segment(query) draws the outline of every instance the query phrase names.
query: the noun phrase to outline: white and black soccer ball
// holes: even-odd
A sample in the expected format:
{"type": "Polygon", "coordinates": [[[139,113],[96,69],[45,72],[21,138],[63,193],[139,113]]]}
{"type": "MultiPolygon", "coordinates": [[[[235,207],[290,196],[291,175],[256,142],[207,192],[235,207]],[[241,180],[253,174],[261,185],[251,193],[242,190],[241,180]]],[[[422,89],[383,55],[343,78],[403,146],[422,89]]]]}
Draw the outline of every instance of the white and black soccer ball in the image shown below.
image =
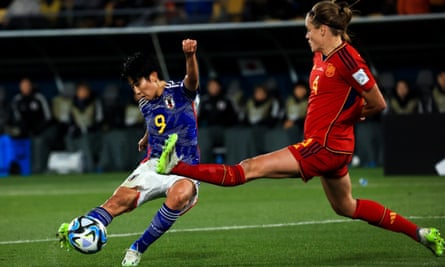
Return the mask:
{"type": "Polygon", "coordinates": [[[68,230],[68,239],[70,244],[78,251],[85,254],[91,254],[99,252],[107,243],[107,235],[106,228],[101,222],[96,219],[92,217],[83,215],[78,217],[74,218],[69,225],[68,230]]]}

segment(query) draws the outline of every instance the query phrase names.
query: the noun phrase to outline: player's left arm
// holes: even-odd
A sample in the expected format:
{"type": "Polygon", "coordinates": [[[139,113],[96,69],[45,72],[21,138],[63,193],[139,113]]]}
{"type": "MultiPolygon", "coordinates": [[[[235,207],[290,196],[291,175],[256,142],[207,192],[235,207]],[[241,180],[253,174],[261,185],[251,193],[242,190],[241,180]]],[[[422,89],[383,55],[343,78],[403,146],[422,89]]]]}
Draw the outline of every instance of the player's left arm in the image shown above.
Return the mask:
{"type": "Polygon", "coordinates": [[[197,41],[190,39],[185,39],[182,43],[183,51],[185,55],[186,63],[186,75],[184,79],[184,84],[187,89],[191,91],[196,91],[199,86],[199,71],[197,59],[196,55],[197,47],[197,41]]]}
{"type": "Polygon", "coordinates": [[[361,117],[364,118],[374,115],[375,115],[383,111],[386,107],[386,102],[376,82],[369,90],[364,90],[361,94],[365,101],[364,105],[361,112],[361,117]]]}
{"type": "Polygon", "coordinates": [[[359,54],[351,53],[355,59],[356,67],[351,73],[353,75],[347,75],[347,77],[354,88],[357,88],[360,94],[364,100],[363,105],[360,116],[360,119],[363,120],[367,117],[375,115],[383,111],[386,107],[386,102],[380,90],[378,85],[367,64],[363,58],[359,54]]]}

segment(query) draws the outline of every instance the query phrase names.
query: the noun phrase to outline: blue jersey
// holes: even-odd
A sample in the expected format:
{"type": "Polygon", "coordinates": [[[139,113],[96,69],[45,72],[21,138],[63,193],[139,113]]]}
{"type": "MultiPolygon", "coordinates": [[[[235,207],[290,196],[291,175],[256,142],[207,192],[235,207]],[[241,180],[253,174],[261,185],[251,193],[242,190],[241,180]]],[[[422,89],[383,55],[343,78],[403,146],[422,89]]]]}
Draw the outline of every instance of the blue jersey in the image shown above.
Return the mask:
{"type": "Polygon", "coordinates": [[[176,151],[178,156],[182,156],[183,161],[190,164],[195,164],[199,163],[199,154],[197,132],[197,119],[194,101],[198,92],[187,90],[184,86],[183,82],[177,82],[169,81],[166,86],[161,96],[152,100],[147,100],[143,98],[139,101],[139,106],[146,122],[148,137],[148,158],[159,158],[162,152],[164,143],[170,133],[178,133],[178,140],[176,144],[176,151]]]}

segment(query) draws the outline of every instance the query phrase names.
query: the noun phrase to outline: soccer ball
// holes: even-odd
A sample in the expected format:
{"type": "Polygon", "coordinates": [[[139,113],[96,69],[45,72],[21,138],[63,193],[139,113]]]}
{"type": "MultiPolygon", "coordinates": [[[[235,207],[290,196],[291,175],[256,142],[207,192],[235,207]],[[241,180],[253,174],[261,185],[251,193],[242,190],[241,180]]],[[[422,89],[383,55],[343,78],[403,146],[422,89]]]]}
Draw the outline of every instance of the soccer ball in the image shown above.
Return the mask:
{"type": "Polygon", "coordinates": [[[99,221],[92,217],[88,216],[79,216],[72,220],[68,227],[68,240],[71,245],[78,251],[85,254],[91,254],[96,253],[102,249],[106,245],[107,241],[107,234],[105,226],[99,221]]]}

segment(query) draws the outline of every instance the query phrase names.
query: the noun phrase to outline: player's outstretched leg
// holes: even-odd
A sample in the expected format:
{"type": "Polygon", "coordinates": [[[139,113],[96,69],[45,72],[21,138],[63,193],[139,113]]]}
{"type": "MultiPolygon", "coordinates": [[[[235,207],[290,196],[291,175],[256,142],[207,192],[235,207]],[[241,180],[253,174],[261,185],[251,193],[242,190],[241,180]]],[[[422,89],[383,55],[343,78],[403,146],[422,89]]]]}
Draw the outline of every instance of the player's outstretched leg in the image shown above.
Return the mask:
{"type": "Polygon", "coordinates": [[[178,139],[178,135],[175,133],[169,135],[168,139],[166,139],[162,154],[161,155],[157,167],[156,172],[162,174],[166,174],[170,173],[173,168],[180,160],[176,153],[175,146],[176,143],[178,139]]]}
{"type": "Polygon", "coordinates": [[[442,256],[445,244],[444,240],[441,236],[439,230],[435,228],[420,228],[418,231],[420,242],[433,252],[435,256],[442,256]]]}

